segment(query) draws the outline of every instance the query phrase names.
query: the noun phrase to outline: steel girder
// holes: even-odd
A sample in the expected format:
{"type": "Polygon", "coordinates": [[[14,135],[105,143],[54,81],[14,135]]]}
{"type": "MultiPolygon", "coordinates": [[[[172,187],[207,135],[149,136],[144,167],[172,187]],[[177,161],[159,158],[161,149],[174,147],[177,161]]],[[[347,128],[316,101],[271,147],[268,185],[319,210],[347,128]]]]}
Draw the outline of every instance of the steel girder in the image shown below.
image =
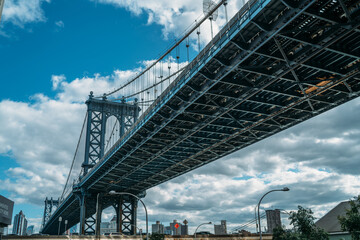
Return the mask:
{"type": "Polygon", "coordinates": [[[90,191],[126,191],[136,194],[252,144],[359,96],[360,88],[359,62],[360,50],[359,11],[360,1],[346,0],[341,5],[338,1],[260,0],[255,2],[250,11],[241,10],[201,53],[189,65],[175,81],[155,102],[109,153],[84,177],[79,186],[90,191]]]}
{"type": "MultiPolygon", "coordinates": [[[[262,14],[258,15],[222,47],[216,46],[217,52],[200,68],[196,66],[198,70],[188,82],[130,138],[107,160],[110,166],[102,171],[96,172],[90,184],[84,183],[88,187],[99,190],[103,188],[137,192],[154,186],[265,138],[351,99],[357,96],[359,90],[358,75],[359,36],[357,30],[357,21],[350,21],[342,17],[341,6],[329,1],[272,1],[262,9],[262,14]],[[331,15],[337,20],[330,25],[321,18],[314,17],[314,13],[327,16],[331,15]],[[345,49],[340,46],[347,46],[347,41],[352,46],[345,49]]],[[[356,6],[357,1],[347,1],[347,7],[356,6]]]]}

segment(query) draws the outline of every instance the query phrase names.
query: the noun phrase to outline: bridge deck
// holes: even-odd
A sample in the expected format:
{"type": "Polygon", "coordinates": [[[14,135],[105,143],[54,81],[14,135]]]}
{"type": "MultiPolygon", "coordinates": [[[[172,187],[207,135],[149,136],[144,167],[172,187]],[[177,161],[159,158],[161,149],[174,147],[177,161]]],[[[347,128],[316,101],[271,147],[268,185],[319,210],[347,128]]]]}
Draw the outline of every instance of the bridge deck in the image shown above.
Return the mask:
{"type": "MultiPolygon", "coordinates": [[[[147,111],[128,132],[83,179],[76,187],[88,189],[93,192],[126,191],[136,194],[234,152],[337,106],[358,96],[360,89],[360,76],[359,72],[360,52],[359,8],[360,0],[328,1],[262,0],[254,1],[250,12],[242,9],[186,69],[147,111]],[[346,12],[340,3],[347,7],[346,12]]],[[[56,218],[62,214],[71,216],[73,225],[79,221],[78,202],[72,193],[54,215],[45,228],[45,232],[56,231],[56,218]]]]}

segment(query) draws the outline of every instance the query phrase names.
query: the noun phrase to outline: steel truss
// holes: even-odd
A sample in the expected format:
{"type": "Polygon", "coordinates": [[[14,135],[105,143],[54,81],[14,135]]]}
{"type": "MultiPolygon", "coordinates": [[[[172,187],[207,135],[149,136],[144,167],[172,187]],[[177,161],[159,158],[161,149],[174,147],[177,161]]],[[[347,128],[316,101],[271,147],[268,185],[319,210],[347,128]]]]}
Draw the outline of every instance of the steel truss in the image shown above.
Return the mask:
{"type": "Polygon", "coordinates": [[[57,208],[59,205],[59,200],[55,200],[52,198],[48,199],[47,197],[44,202],[45,202],[44,212],[42,224],[42,229],[49,220],[52,214],[57,208]]]}
{"type": "Polygon", "coordinates": [[[86,102],[88,110],[85,153],[85,157],[84,161],[82,165],[83,169],[83,176],[85,176],[90,168],[91,168],[103,157],[105,148],[105,144],[106,122],[109,117],[113,116],[119,121],[120,129],[119,133],[119,137],[123,136],[128,129],[135,123],[138,117],[140,108],[138,106],[137,102],[132,105],[125,103],[124,101],[120,102],[115,102],[107,101],[105,97],[103,100],[98,100],[93,98],[92,91],[89,98],[86,102]]]}
{"type": "MultiPolygon", "coordinates": [[[[205,60],[199,57],[185,71],[191,72],[191,68],[197,68],[191,79],[149,119],[126,142],[122,142],[116,153],[108,157],[103,169],[97,171],[96,177],[82,184],[93,189],[116,189],[120,191],[139,191],[147,189],[229,154],[332,108],[359,95],[359,69],[360,51],[359,18],[356,12],[359,1],[344,1],[351,15],[351,19],[346,17],[340,2],[326,1],[271,1],[263,9],[232,38],[228,33],[228,40],[222,42],[222,46],[209,47],[205,60]],[[102,180],[108,177],[112,179],[110,183],[102,180]],[[331,15],[332,20],[325,20],[331,15]]],[[[231,24],[238,25],[237,19],[233,19],[231,24]]],[[[179,84],[185,73],[175,83],[179,84]]],[[[154,104],[160,105],[160,101],[154,104]]]]}
{"type": "MultiPolygon", "coordinates": [[[[259,0],[251,2],[252,8],[248,11],[244,7],[227,25],[157,100],[113,148],[82,180],[77,187],[97,192],[114,190],[136,194],[250,145],[335,107],[359,96],[360,88],[360,76],[359,72],[360,58],[360,0],[333,1],[329,0],[259,0]]],[[[77,209],[70,196],[58,212],[66,212],[70,209],[77,209]]],[[[54,224],[49,224],[48,232],[54,231],[54,224]]]]}

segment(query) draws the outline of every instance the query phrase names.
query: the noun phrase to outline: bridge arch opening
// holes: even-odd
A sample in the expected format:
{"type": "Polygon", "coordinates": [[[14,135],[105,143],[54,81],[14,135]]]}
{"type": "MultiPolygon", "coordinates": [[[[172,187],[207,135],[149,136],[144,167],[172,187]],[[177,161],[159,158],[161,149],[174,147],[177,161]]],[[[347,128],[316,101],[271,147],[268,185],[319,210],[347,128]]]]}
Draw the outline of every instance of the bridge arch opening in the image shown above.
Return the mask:
{"type": "Polygon", "coordinates": [[[120,128],[121,128],[119,120],[114,116],[110,116],[109,118],[108,116],[106,123],[105,140],[104,145],[105,143],[104,149],[104,153],[106,153],[117,141],[120,137],[120,128]]]}
{"type": "Polygon", "coordinates": [[[100,235],[107,235],[111,233],[117,232],[117,228],[116,213],[115,208],[112,206],[110,206],[102,210],[101,218],[100,231],[100,235]]]}

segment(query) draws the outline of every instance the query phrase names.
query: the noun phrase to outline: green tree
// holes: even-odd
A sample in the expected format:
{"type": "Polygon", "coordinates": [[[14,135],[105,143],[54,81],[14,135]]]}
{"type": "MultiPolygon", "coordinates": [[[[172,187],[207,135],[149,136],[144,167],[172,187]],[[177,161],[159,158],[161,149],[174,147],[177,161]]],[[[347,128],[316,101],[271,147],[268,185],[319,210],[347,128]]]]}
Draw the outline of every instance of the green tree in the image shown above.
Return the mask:
{"type": "Polygon", "coordinates": [[[338,218],[341,225],[342,230],[344,231],[348,231],[351,235],[353,240],[360,240],[360,195],[351,200],[350,203],[350,209],[346,209],[346,215],[344,216],[339,216],[338,218]]]}
{"type": "Polygon", "coordinates": [[[307,209],[300,206],[298,206],[298,212],[294,211],[290,212],[289,221],[290,219],[290,225],[293,225],[294,228],[293,231],[285,231],[282,227],[278,227],[274,232],[273,236],[273,240],[328,240],[329,238],[328,234],[323,230],[315,226],[314,220],[313,213],[311,209],[307,209]]]}
{"type": "Polygon", "coordinates": [[[279,226],[273,229],[273,240],[297,240],[300,238],[297,238],[297,234],[287,231],[285,231],[283,227],[279,226]]]}
{"type": "Polygon", "coordinates": [[[164,240],[165,236],[164,234],[156,233],[152,233],[150,237],[150,240],[164,240]]]}

